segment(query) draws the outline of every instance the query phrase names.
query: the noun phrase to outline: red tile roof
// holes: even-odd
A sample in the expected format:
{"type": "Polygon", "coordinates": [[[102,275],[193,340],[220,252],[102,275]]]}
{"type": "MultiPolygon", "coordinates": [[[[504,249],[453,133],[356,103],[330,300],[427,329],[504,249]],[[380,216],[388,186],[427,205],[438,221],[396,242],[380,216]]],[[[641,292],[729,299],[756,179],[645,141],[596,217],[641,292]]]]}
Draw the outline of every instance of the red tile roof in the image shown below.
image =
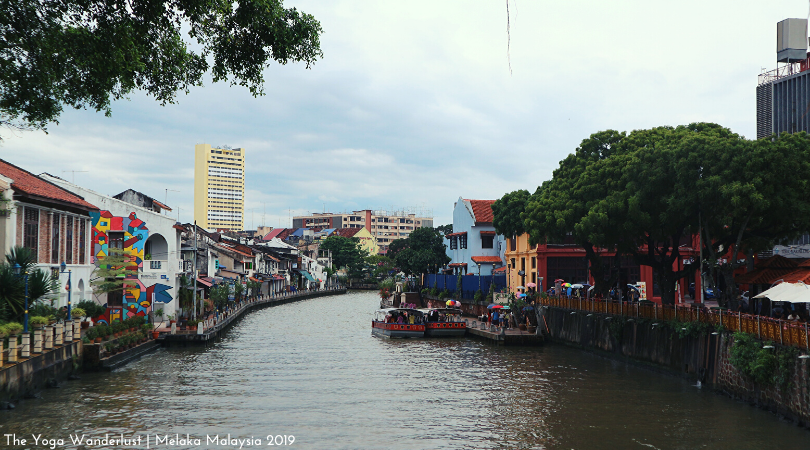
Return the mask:
{"type": "Polygon", "coordinates": [[[447,267],[466,267],[467,265],[467,263],[452,263],[447,265],[449,266],[447,267]]]}
{"type": "Polygon", "coordinates": [[[492,223],[494,217],[491,206],[496,200],[481,200],[463,199],[470,203],[472,208],[474,217],[476,224],[485,224],[492,223]]]}
{"type": "Polygon", "coordinates": [[[359,228],[336,228],[332,234],[332,235],[336,235],[349,238],[350,237],[354,237],[362,228],[363,227],[359,228]]]}
{"type": "Polygon", "coordinates": [[[480,231],[480,235],[483,236],[495,236],[496,234],[496,232],[494,231],[488,231],[484,230],[486,231],[480,231]]]}
{"type": "Polygon", "coordinates": [[[806,284],[810,284],[810,268],[805,266],[798,269],[783,276],[782,279],[786,282],[796,283],[800,281],[806,284]]]}
{"type": "Polygon", "coordinates": [[[759,261],[755,270],[735,277],[735,281],[740,284],[771,284],[783,278],[790,273],[796,270],[798,265],[797,261],[779,255],[775,255],[766,259],[759,261]]]}
{"type": "Polygon", "coordinates": [[[506,270],[506,266],[502,266],[504,267],[498,267],[500,268],[493,269],[493,273],[498,273],[507,271],[506,270]]]}
{"type": "Polygon", "coordinates": [[[477,263],[502,263],[501,257],[497,256],[472,256],[472,260],[477,263]]]}
{"type": "Polygon", "coordinates": [[[798,262],[792,259],[787,258],[780,255],[775,255],[763,260],[757,264],[757,268],[794,268],[798,266],[798,262]]]}
{"type": "Polygon", "coordinates": [[[464,232],[460,232],[448,234],[444,237],[450,238],[448,237],[453,237],[457,236],[466,235],[467,233],[465,230],[464,232]]]}
{"type": "Polygon", "coordinates": [[[67,203],[86,210],[98,210],[99,208],[86,201],[81,197],[45,180],[1,159],[0,160],[0,174],[12,179],[12,187],[16,193],[67,203]]]}

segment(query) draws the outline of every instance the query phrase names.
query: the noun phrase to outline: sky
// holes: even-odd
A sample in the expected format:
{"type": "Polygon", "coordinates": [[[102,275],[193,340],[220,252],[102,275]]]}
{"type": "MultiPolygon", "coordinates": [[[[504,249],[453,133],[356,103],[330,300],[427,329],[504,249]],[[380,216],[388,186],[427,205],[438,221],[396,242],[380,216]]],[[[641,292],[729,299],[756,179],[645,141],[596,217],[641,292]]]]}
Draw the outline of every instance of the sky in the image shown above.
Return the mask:
{"type": "Polygon", "coordinates": [[[325,211],[342,212],[363,209],[410,211],[434,216],[436,225],[450,223],[456,199],[496,199],[519,188],[533,192],[589,134],[608,129],[624,131],[703,121],[718,123],[748,138],[755,138],[755,89],[759,72],[776,68],[776,23],[782,19],[809,16],[807,0],[773,0],[766,2],[715,0],[667,2],[654,0],[562,1],[507,0],[492,0],[383,2],[378,0],[288,1],[283,4],[313,15],[325,29],[320,41],[324,57],[307,70],[303,64],[271,65],[265,71],[265,95],[255,98],[245,88],[209,81],[165,107],[140,92],[113,104],[111,118],[93,111],[68,110],[46,132],[1,130],[0,157],[33,173],[47,172],[104,194],[112,195],[131,188],[166,202],[183,223],[193,221],[194,144],[202,143],[246,149],[246,228],[291,226],[291,216],[325,211]]]}

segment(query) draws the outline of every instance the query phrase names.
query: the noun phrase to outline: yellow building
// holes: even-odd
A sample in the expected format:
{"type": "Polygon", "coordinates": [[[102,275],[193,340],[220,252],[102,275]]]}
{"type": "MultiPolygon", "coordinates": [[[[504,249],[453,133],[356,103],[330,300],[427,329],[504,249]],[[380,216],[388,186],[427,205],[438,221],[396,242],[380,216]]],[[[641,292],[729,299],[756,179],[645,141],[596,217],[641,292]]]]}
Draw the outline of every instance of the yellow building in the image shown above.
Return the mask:
{"type": "Polygon", "coordinates": [[[352,238],[350,237],[358,238],[360,242],[360,248],[365,251],[369,255],[377,254],[378,248],[377,238],[367,229],[364,226],[359,228],[341,228],[335,229],[335,234],[343,237],[352,238]]]}
{"type": "Polygon", "coordinates": [[[205,229],[226,229],[234,231],[240,231],[244,229],[244,225],[245,157],[243,148],[229,149],[212,148],[210,144],[196,144],[195,149],[194,215],[197,225],[205,229]]]}
{"type": "MultiPolygon", "coordinates": [[[[522,286],[528,288],[528,284],[532,283],[536,285],[535,291],[539,290],[541,285],[538,273],[537,246],[530,245],[528,232],[519,236],[507,238],[506,250],[504,256],[507,263],[506,275],[509,292],[517,293],[517,287],[522,286]]],[[[544,287],[546,283],[542,283],[544,287]]]]}

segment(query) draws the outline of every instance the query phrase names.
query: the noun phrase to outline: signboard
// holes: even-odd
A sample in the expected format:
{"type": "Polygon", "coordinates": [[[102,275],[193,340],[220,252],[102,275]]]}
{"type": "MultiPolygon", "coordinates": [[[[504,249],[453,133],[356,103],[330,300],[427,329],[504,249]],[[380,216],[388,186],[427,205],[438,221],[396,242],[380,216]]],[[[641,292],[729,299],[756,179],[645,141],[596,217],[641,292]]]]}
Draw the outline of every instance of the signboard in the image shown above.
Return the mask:
{"type": "Polygon", "coordinates": [[[640,295],[638,300],[647,300],[647,293],[646,282],[639,282],[635,285],[638,287],[640,295]]]}

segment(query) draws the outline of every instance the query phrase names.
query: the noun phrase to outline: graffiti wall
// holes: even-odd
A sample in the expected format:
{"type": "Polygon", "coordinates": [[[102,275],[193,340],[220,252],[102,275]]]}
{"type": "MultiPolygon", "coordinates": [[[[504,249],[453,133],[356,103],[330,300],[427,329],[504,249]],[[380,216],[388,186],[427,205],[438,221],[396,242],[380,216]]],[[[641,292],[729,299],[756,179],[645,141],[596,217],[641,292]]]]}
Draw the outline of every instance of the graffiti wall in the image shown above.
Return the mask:
{"type": "MultiPolygon", "coordinates": [[[[115,248],[120,247],[129,258],[133,269],[137,269],[141,273],[144,262],[145,244],[149,236],[149,231],[145,222],[137,218],[136,213],[132,212],[126,217],[115,216],[109,211],[90,212],[92,222],[93,262],[97,265],[108,253],[111,245],[115,248]]],[[[155,283],[147,286],[143,281],[137,277],[128,278],[131,282],[127,284],[123,294],[123,305],[112,307],[107,304],[107,313],[94,319],[95,322],[108,323],[136,316],[146,316],[154,303],[166,303],[171,302],[170,285],[155,283]]]]}

